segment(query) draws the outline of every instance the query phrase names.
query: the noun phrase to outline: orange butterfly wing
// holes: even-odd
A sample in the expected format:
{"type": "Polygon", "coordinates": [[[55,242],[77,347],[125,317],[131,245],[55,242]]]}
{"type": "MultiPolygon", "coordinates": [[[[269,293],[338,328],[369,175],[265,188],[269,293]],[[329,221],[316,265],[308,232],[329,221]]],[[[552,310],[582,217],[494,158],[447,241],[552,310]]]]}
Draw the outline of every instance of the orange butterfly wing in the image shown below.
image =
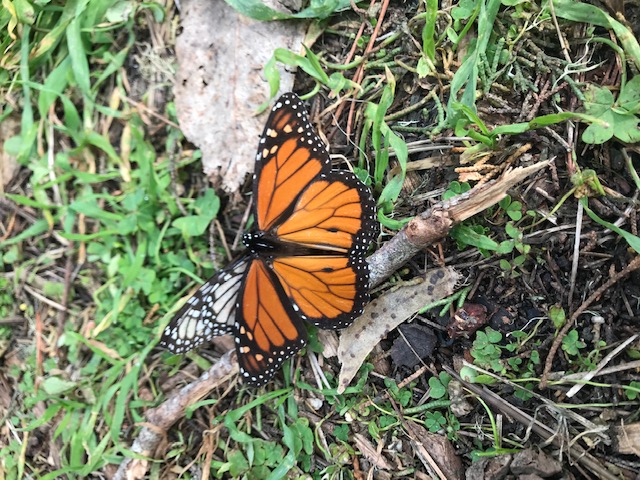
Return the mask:
{"type": "Polygon", "coordinates": [[[368,288],[368,265],[362,257],[328,256],[315,256],[283,256],[272,260],[272,267],[295,310],[303,319],[323,329],[332,329],[348,327],[358,315],[360,315],[364,306],[369,301],[368,288]]]}
{"type": "Polygon", "coordinates": [[[330,169],[330,162],[324,146],[311,127],[301,101],[294,94],[284,94],[278,101],[274,107],[265,127],[257,153],[254,177],[254,211],[259,230],[266,231],[270,230],[294,202],[300,193],[317,178],[320,173],[330,169]]]}
{"type": "Polygon", "coordinates": [[[236,346],[241,374],[245,382],[258,387],[271,378],[283,362],[303,347],[306,342],[306,331],[300,319],[295,313],[291,304],[283,295],[272,273],[262,260],[254,259],[248,268],[240,295],[241,302],[238,308],[236,346]]]}

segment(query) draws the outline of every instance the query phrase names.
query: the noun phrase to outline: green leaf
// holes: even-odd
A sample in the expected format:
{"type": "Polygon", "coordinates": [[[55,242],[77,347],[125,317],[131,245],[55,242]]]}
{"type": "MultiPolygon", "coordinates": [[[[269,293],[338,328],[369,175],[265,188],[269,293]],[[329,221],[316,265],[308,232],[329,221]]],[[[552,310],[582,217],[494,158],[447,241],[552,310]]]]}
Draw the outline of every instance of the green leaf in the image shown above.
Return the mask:
{"type": "Polygon", "coordinates": [[[455,104],[461,104],[475,111],[477,80],[479,76],[478,65],[486,54],[488,44],[492,36],[494,23],[501,4],[501,0],[479,0],[477,4],[473,2],[466,3],[467,7],[463,12],[466,16],[470,10],[477,11],[471,5],[479,5],[477,39],[474,45],[472,42],[468,55],[464,58],[460,67],[455,73],[450,85],[449,109],[450,115],[448,119],[449,125],[455,125],[460,117],[460,109],[455,104]],[[463,91],[462,95],[458,97],[459,91],[463,91]]]}
{"type": "Polygon", "coordinates": [[[640,75],[636,75],[635,77],[625,84],[616,102],[619,107],[631,112],[637,112],[640,102],[640,75]]]}
{"type": "MultiPolygon", "coordinates": [[[[119,1],[115,3],[115,4],[108,8],[105,14],[105,18],[108,22],[113,23],[118,23],[127,21],[131,17],[135,11],[135,7],[132,1],[119,1]]],[[[154,18],[158,23],[162,23],[162,18],[154,18]]]]}
{"type": "Polygon", "coordinates": [[[525,256],[527,255],[517,255],[513,260],[513,265],[517,267],[521,267],[525,262],[527,257],[525,256]]]}
{"type": "Polygon", "coordinates": [[[516,240],[522,237],[522,232],[512,223],[514,222],[508,222],[505,226],[505,231],[509,237],[516,240]]]}
{"type": "Polygon", "coordinates": [[[50,107],[62,93],[67,86],[68,82],[68,76],[70,69],[70,58],[66,56],[61,63],[49,73],[38,96],[38,109],[41,117],[45,118],[50,107]]]}
{"type": "Polygon", "coordinates": [[[108,155],[110,159],[120,164],[120,158],[116,151],[109,140],[102,135],[96,132],[92,131],[87,133],[86,137],[86,141],[92,145],[102,150],[108,155]]]}
{"type": "Polygon", "coordinates": [[[634,115],[623,115],[613,111],[614,123],[614,136],[620,140],[627,143],[633,143],[640,142],[640,130],[639,128],[640,118],[634,115]]]}
{"type": "Polygon", "coordinates": [[[500,255],[504,255],[510,253],[514,250],[515,246],[515,242],[512,240],[507,240],[502,242],[501,242],[496,250],[496,254],[500,255]]]}
{"type": "Polygon", "coordinates": [[[585,99],[584,104],[585,109],[588,114],[598,117],[607,111],[610,110],[614,103],[614,97],[612,93],[609,89],[601,87],[597,87],[593,85],[589,85],[584,95],[585,99]]]}
{"type": "Polygon", "coordinates": [[[579,336],[578,332],[574,329],[569,331],[562,341],[562,349],[570,355],[574,355],[574,356],[579,354],[579,350],[585,347],[585,344],[579,340],[579,336]]]}
{"type": "Polygon", "coordinates": [[[625,394],[629,400],[634,401],[637,399],[640,394],[640,382],[635,381],[631,381],[628,387],[623,387],[625,391],[625,394]]]}
{"type": "Polygon", "coordinates": [[[438,377],[431,377],[428,381],[430,388],[429,396],[434,399],[439,399],[445,396],[447,392],[446,389],[438,377]]]}
{"type": "Polygon", "coordinates": [[[419,77],[419,78],[423,78],[430,74],[432,70],[431,65],[429,61],[426,57],[422,56],[418,59],[417,67],[416,65],[416,71],[419,77]]]}
{"type": "Polygon", "coordinates": [[[205,191],[205,194],[200,197],[195,201],[194,206],[195,210],[202,215],[207,215],[212,221],[217,215],[219,210],[220,204],[220,200],[213,189],[210,188],[205,191]]]}
{"type": "Polygon", "coordinates": [[[308,7],[297,13],[288,13],[275,10],[265,5],[258,0],[225,0],[227,3],[241,14],[258,21],[266,21],[311,18],[324,19],[336,12],[350,8],[350,2],[345,0],[312,0],[308,7]]]}
{"type": "Polygon", "coordinates": [[[280,87],[280,81],[281,79],[279,70],[277,66],[275,54],[270,58],[265,65],[263,69],[265,77],[269,85],[269,100],[265,101],[258,109],[258,113],[260,113],[266,109],[270,103],[270,99],[274,98],[277,94],[280,87]]]}
{"type": "Polygon", "coordinates": [[[120,221],[122,215],[103,210],[98,204],[98,200],[94,193],[82,194],[78,195],[78,199],[71,203],[68,208],[75,212],[83,214],[89,217],[101,220],[107,222],[113,221],[114,222],[120,221]]]}
{"type": "Polygon", "coordinates": [[[551,319],[556,330],[558,330],[563,327],[566,322],[566,317],[564,309],[558,305],[552,305],[549,310],[549,318],[551,319]]]}
{"type": "Polygon", "coordinates": [[[598,145],[610,140],[614,134],[615,121],[614,114],[610,109],[601,114],[600,119],[606,123],[605,125],[597,124],[592,124],[587,127],[583,133],[582,140],[586,143],[598,145]]]}
{"type": "Polygon", "coordinates": [[[487,235],[480,234],[471,228],[463,224],[459,224],[451,230],[451,236],[457,241],[463,244],[477,247],[477,248],[494,251],[498,249],[498,243],[486,236],[487,235]]]}
{"type": "MultiPolygon", "coordinates": [[[[19,23],[30,25],[33,25],[35,18],[35,11],[32,5],[26,0],[14,0],[11,2],[14,9],[15,14],[19,23]]],[[[4,0],[5,9],[8,6],[4,0]]]]}
{"type": "Polygon", "coordinates": [[[499,343],[502,339],[502,334],[499,332],[489,327],[485,330],[487,337],[488,341],[494,344],[499,343]]]}
{"type": "Polygon", "coordinates": [[[452,17],[456,20],[465,20],[469,18],[473,15],[475,9],[479,8],[479,4],[478,0],[460,0],[457,5],[454,6],[451,12],[452,17]]]}
{"type": "Polygon", "coordinates": [[[317,58],[310,50],[306,49],[306,56],[302,56],[288,50],[281,48],[277,48],[274,52],[274,56],[276,60],[286,65],[298,67],[313,78],[324,85],[329,84],[329,78],[328,76],[321,67],[317,58]]]}
{"type": "Polygon", "coordinates": [[[0,242],[0,248],[2,248],[21,242],[26,239],[34,237],[46,232],[49,230],[49,224],[46,219],[41,219],[36,221],[29,227],[16,236],[11,237],[4,241],[0,242]]]}
{"type": "Polygon", "coordinates": [[[193,215],[189,216],[183,217],[174,220],[171,225],[180,230],[185,237],[197,237],[203,235],[211,221],[210,216],[200,215],[193,215]]]}
{"type": "Polygon", "coordinates": [[[42,387],[45,392],[50,395],[55,396],[59,395],[63,393],[72,389],[76,388],[77,384],[76,382],[69,381],[53,376],[45,379],[42,383],[42,387]]]}
{"type": "MultiPolygon", "coordinates": [[[[426,57],[425,60],[429,60],[429,62],[425,62],[430,70],[435,60],[436,42],[435,27],[438,15],[438,0],[425,0],[425,24],[422,31],[423,53],[426,57]]],[[[421,58],[418,65],[418,70],[420,67],[420,62],[421,58]]]]}
{"type": "Polygon", "coordinates": [[[378,220],[381,224],[390,229],[395,230],[400,230],[405,225],[411,221],[411,218],[407,218],[400,220],[391,219],[384,214],[381,209],[378,209],[377,216],[378,216],[378,220]]]}

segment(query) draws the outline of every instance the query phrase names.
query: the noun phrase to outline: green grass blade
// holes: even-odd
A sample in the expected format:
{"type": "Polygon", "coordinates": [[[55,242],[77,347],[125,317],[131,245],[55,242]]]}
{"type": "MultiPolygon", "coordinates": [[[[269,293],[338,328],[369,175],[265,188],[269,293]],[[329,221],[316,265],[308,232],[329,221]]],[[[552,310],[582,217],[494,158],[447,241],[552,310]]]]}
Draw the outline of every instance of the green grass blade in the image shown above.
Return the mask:
{"type": "Polygon", "coordinates": [[[69,24],[65,32],[66,33],[67,45],[71,62],[72,70],[76,83],[83,94],[90,98],[90,75],[88,62],[83,42],[81,36],[80,24],[80,19],[74,18],[69,24]]]}
{"type": "Polygon", "coordinates": [[[501,4],[500,0],[482,0],[480,11],[478,18],[478,36],[475,47],[465,59],[451,81],[449,105],[449,111],[455,113],[447,120],[452,127],[459,117],[459,114],[453,106],[456,102],[460,102],[475,111],[475,98],[477,85],[478,71],[479,71],[478,64],[485,55],[496,17],[501,4]],[[462,96],[458,99],[458,93],[464,89],[462,96]]]}
{"type": "Polygon", "coordinates": [[[435,25],[437,20],[438,8],[438,0],[426,0],[425,3],[426,9],[425,24],[422,31],[423,53],[433,62],[435,62],[436,39],[435,38],[435,25]]]}
{"type": "Polygon", "coordinates": [[[587,197],[580,198],[580,200],[583,205],[584,209],[587,214],[592,220],[609,229],[617,233],[623,237],[627,242],[636,252],[640,254],[640,237],[634,235],[602,219],[594,212],[588,207],[588,201],[587,197]]]}
{"type": "Polygon", "coordinates": [[[50,107],[62,93],[67,86],[68,82],[68,75],[67,77],[71,62],[69,57],[66,57],[58,66],[51,71],[44,82],[44,84],[38,95],[38,109],[41,117],[45,117],[47,114],[50,107]]]}

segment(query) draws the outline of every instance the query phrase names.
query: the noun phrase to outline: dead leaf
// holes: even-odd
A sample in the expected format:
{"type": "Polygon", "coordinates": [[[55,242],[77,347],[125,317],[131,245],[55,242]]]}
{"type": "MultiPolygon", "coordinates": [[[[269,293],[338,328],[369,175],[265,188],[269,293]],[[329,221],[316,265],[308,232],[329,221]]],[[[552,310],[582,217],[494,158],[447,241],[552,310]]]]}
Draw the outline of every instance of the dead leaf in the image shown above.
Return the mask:
{"type": "Polygon", "coordinates": [[[396,339],[391,349],[391,356],[396,366],[402,366],[411,368],[418,364],[424,359],[432,355],[437,339],[431,327],[415,324],[409,324],[407,325],[401,325],[399,329],[402,335],[396,339]]]}
{"type": "Polygon", "coordinates": [[[510,466],[511,473],[518,476],[531,475],[536,475],[543,478],[550,478],[560,474],[562,471],[562,464],[547,454],[539,450],[530,448],[513,454],[513,459],[510,466]]]}
{"type": "MultiPolygon", "coordinates": [[[[186,137],[202,150],[204,173],[212,177],[212,181],[228,192],[235,192],[253,169],[259,136],[262,131],[266,115],[255,116],[257,107],[267,99],[268,88],[262,69],[278,47],[300,52],[304,32],[304,22],[260,22],[241,16],[222,0],[183,0],[181,15],[182,32],[175,43],[178,68],[174,93],[180,126],[186,137]]],[[[293,84],[293,73],[281,71],[281,91],[290,91],[293,84]]]]}
{"type": "Polygon", "coordinates": [[[319,342],[323,345],[323,349],[322,354],[325,358],[331,358],[337,356],[338,352],[338,337],[335,331],[319,329],[316,334],[319,342]]]}
{"type": "Polygon", "coordinates": [[[447,330],[450,338],[470,338],[476,331],[487,323],[487,308],[483,305],[475,303],[465,303],[462,307],[456,310],[447,327],[447,330]]]}
{"type": "Polygon", "coordinates": [[[615,436],[615,441],[614,443],[615,449],[618,453],[632,455],[640,456],[640,423],[631,423],[633,424],[624,425],[614,428],[615,436]]]}
{"type": "Polygon", "coordinates": [[[467,400],[466,393],[463,386],[459,381],[452,379],[447,386],[447,390],[451,404],[449,408],[454,416],[459,419],[467,415],[473,411],[473,405],[467,400]]]}
{"type": "Polygon", "coordinates": [[[503,480],[509,473],[509,469],[512,459],[511,455],[500,455],[493,458],[481,458],[477,461],[472,463],[466,472],[466,480],[503,480]]]}
{"type": "Polygon", "coordinates": [[[459,456],[455,454],[455,449],[449,439],[442,435],[435,434],[428,431],[421,425],[410,420],[406,420],[405,427],[413,448],[416,454],[425,467],[434,470],[438,477],[453,480],[460,480],[464,479],[462,462],[459,456]]]}
{"type": "Polygon", "coordinates": [[[19,134],[21,125],[19,116],[11,115],[0,122],[0,193],[3,193],[5,188],[19,169],[16,157],[12,155],[5,150],[5,141],[19,134]]]}
{"type": "Polygon", "coordinates": [[[426,272],[424,281],[414,285],[402,287],[384,294],[367,305],[362,315],[348,328],[342,331],[338,353],[338,358],[342,364],[339,380],[338,393],[342,393],[351,381],[367,356],[378,342],[385,338],[388,333],[416,313],[419,309],[432,302],[444,298],[452,293],[459,275],[451,268],[441,268],[426,272]]]}

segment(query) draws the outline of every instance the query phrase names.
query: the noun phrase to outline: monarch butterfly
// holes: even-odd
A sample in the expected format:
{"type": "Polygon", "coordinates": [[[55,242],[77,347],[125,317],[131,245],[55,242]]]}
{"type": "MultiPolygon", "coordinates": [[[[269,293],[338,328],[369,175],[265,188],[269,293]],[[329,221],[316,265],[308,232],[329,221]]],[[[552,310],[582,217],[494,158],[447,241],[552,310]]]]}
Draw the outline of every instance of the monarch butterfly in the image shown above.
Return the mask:
{"type": "Polygon", "coordinates": [[[256,230],[242,235],[247,252],[211,278],[188,300],[164,330],[160,345],[175,353],[184,353],[219,335],[234,334],[240,373],[245,383],[255,386],[266,384],[283,362],[306,345],[306,331],[303,320],[324,329],[346,328],[360,314],[369,297],[368,291],[369,271],[364,255],[375,234],[375,204],[368,189],[350,172],[332,171],[328,152],[310,124],[304,105],[294,93],[287,93],[279,98],[272,110],[260,139],[253,178],[253,216],[256,230]]]}

